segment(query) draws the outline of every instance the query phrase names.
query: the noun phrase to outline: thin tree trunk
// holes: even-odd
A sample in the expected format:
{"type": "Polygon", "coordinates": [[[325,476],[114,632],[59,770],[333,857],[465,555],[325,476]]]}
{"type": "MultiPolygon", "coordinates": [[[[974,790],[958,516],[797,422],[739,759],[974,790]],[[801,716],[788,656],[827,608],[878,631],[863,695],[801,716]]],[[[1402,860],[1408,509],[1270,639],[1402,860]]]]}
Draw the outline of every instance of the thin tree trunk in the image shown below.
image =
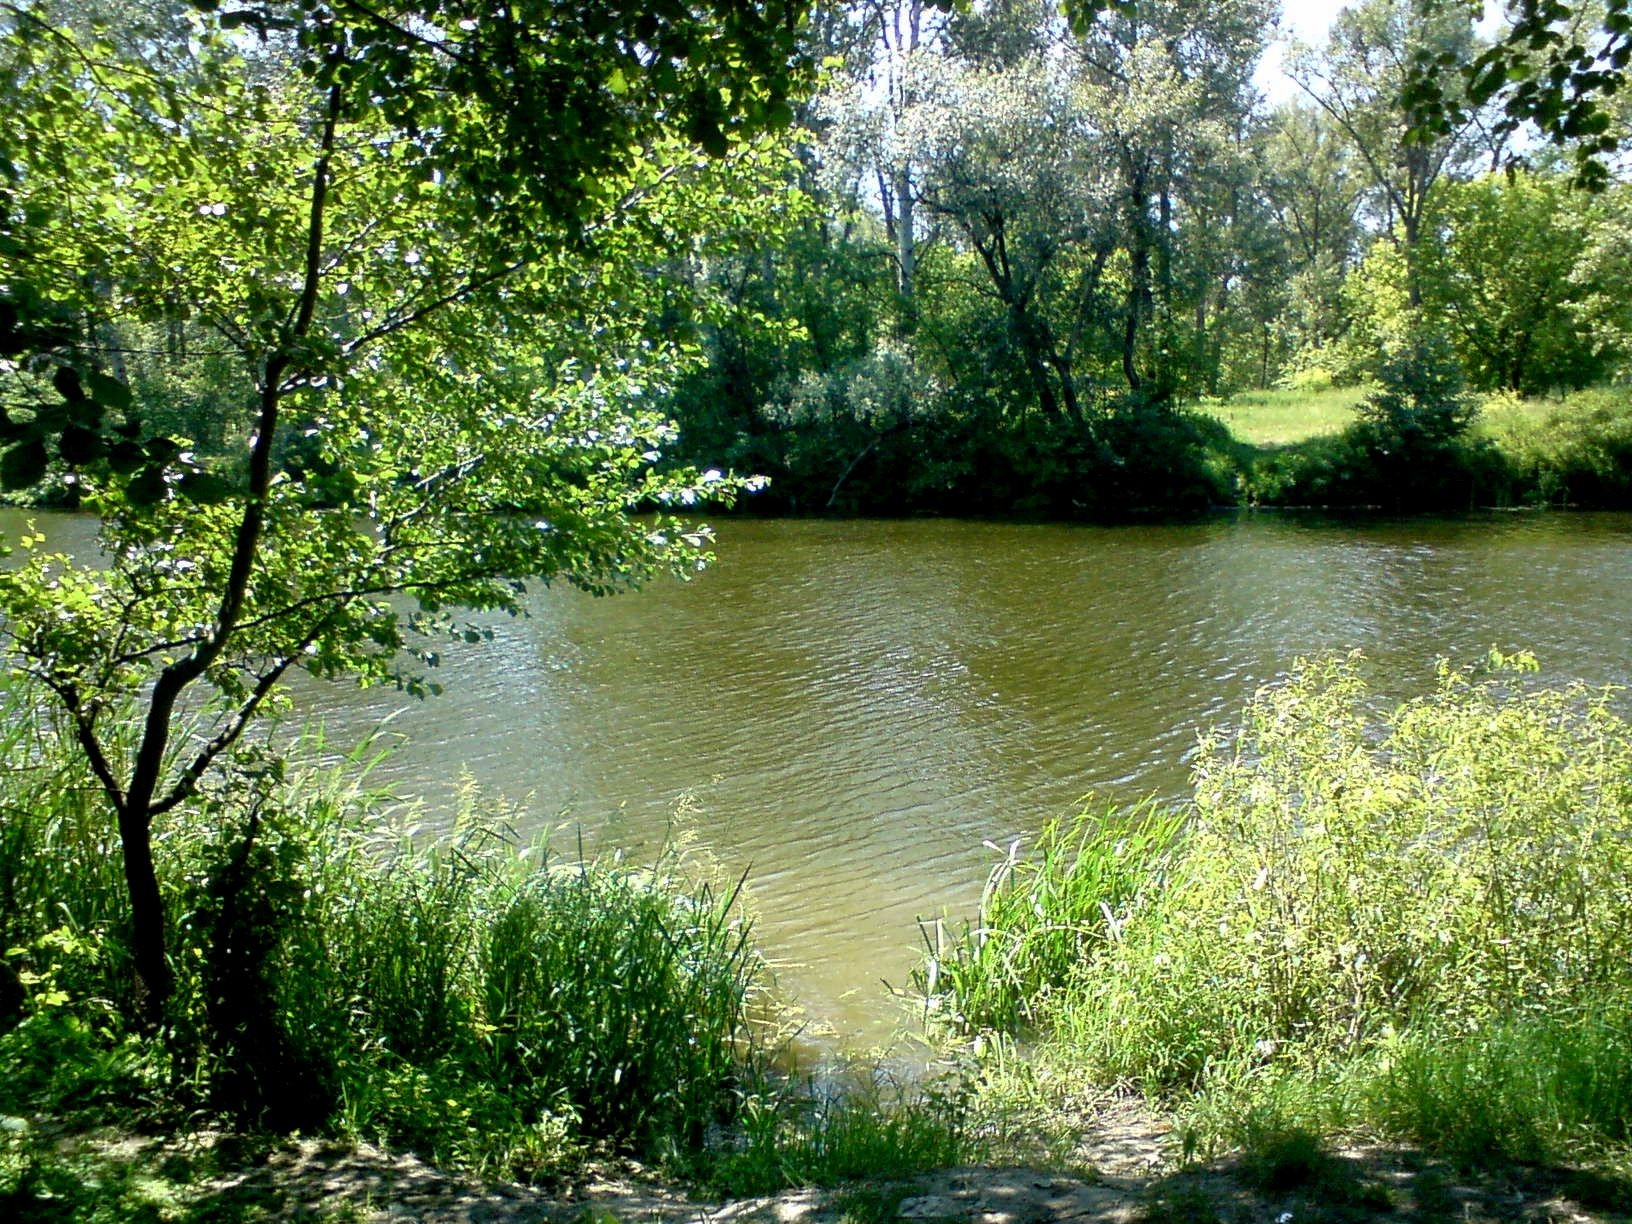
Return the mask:
{"type": "Polygon", "coordinates": [[[303,284],[287,331],[292,340],[269,357],[260,373],[260,408],[251,450],[244,507],[235,536],[232,559],[215,620],[207,637],[188,655],[162,669],[153,687],[129,783],[123,794],[110,790],[118,815],[125,874],[132,912],[132,949],[144,1018],[151,1024],[162,1024],[175,979],[167,957],[168,935],[152,849],[151,825],[157,813],[171,806],[157,794],[171,737],[176,703],[182,692],[219,660],[238,624],[259,552],[272,473],[271,460],[284,384],[294,362],[289,349],[309,333],[315,314],[320,284],[326,198],[342,96],[338,83],[329,90],[317,161],[313,170],[303,284]]]}
{"type": "Polygon", "coordinates": [[[903,311],[903,334],[910,334],[915,330],[917,318],[915,291],[916,260],[914,234],[914,196],[909,171],[905,165],[897,165],[894,170],[895,224],[895,235],[898,272],[898,289],[903,311]]]}

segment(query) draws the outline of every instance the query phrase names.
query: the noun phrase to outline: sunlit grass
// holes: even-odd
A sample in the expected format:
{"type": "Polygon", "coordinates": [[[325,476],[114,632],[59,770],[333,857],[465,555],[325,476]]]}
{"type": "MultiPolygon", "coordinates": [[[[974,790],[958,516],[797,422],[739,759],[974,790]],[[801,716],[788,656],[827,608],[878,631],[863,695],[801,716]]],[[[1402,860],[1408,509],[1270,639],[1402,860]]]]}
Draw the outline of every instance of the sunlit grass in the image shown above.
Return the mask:
{"type": "Polygon", "coordinates": [[[1199,410],[1224,423],[1239,440],[1257,446],[1283,446],[1319,436],[1338,433],[1355,419],[1355,411],[1365,394],[1364,387],[1346,387],[1317,391],[1271,390],[1240,392],[1223,400],[1204,403],[1199,410]]]}
{"type": "Polygon", "coordinates": [[[1474,434],[1500,443],[1515,433],[1541,428],[1565,410],[1567,401],[1545,398],[1520,398],[1514,395],[1495,394],[1483,397],[1473,428],[1474,434]]]}

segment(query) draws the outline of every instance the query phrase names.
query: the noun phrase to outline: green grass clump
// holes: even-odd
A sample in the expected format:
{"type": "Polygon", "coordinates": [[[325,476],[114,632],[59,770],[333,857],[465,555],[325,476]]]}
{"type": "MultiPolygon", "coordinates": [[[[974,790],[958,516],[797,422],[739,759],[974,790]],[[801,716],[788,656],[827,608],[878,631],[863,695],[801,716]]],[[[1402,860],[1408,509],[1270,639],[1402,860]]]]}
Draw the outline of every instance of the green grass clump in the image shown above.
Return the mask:
{"type": "Polygon", "coordinates": [[[712,1126],[730,1122],[759,1070],[763,1041],[748,1018],[763,975],[737,885],[724,887],[680,850],[667,850],[653,863],[555,861],[543,845],[522,845],[470,795],[456,835],[427,842],[403,840],[386,809],[344,780],[360,759],[321,774],[298,774],[264,758],[193,808],[176,811],[158,832],[179,986],[165,1032],[146,1034],[132,1024],[122,882],[111,822],[77,759],[15,694],[6,726],[10,772],[0,776],[0,981],[0,1115],[48,1115],[67,1125],[164,1125],[202,1110],[237,1124],[341,1132],[413,1149],[434,1160],[491,1174],[536,1175],[565,1166],[591,1147],[660,1158],[700,1149],[712,1126]]]}
{"type": "Polygon", "coordinates": [[[1597,1148],[1624,1148],[1632,1137],[1632,999],[1619,992],[1575,1008],[1499,1019],[1476,1032],[1442,1033],[1424,1025],[1386,1044],[1358,1070],[1353,1090],[1360,1095],[1354,1112],[1397,1136],[1438,1148],[1462,1163],[1477,1163],[1497,1153],[1528,1161],[1571,1161],[1597,1148]]]}
{"type": "MultiPolygon", "coordinates": [[[[1613,708],[1614,694],[1576,688],[1530,691],[1515,670],[1533,661],[1495,657],[1486,676],[1444,667],[1432,693],[1388,709],[1370,695],[1355,658],[1307,662],[1253,700],[1239,736],[1203,742],[1185,831],[1106,915],[1115,936],[1082,942],[1075,971],[1057,975],[1032,1009],[987,1010],[1002,1023],[1033,1022],[1041,1031],[1040,1057],[1101,1084],[1131,1083],[1170,1099],[1189,1099],[1200,1142],[1274,1146],[1250,1137],[1355,1128],[1425,1143],[1443,1151],[1534,1158],[1627,1143],[1631,1100],[1632,966],[1623,953],[1632,931],[1632,729],[1613,708]]],[[[1067,858],[1036,855],[1027,870],[1054,875],[1055,887],[1027,886],[1040,913],[989,899],[976,925],[989,942],[1079,922],[1078,910],[1052,909],[1072,871],[1067,858]]],[[[993,986],[942,972],[945,1010],[965,1015],[993,986]]]]}
{"type": "Polygon", "coordinates": [[[971,1125],[970,1096],[961,1079],[923,1084],[901,1083],[873,1066],[861,1077],[853,1074],[825,1085],[790,1082],[779,1087],[766,1083],[746,1098],[739,1126],[728,1143],[710,1152],[699,1170],[708,1189],[729,1196],[766,1194],[788,1186],[837,1186],[881,1173],[895,1178],[975,1162],[984,1150],[971,1125]]]}
{"type": "Polygon", "coordinates": [[[1030,854],[1022,854],[1018,838],[987,880],[976,924],[966,923],[948,940],[943,923],[923,928],[928,954],[912,973],[912,986],[928,1000],[954,1004],[936,1019],[960,1030],[1014,1032],[1034,1024],[1046,1010],[1053,994],[1075,979],[1084,964],[1119,936],[1121,925],[1147,889],[1157,884],[1165,853],[1177,835],[1183,818],[1146,804],[1129,812],[1088,807],[1070,818],[1051,821],[1041,831],[1030,854]]]}
{"type": "Polygon", "coordinates": [[[552,864],[541,850],[519,856],[510,840],[487,835],[396,859],[361,906],[348,897],[333,915],[333,991],[352,1010],[342,1108],[348,1130],[424,1152],[433,1159],[492,1173],[547,1172],[588,1145],[607,1145],[657,1159],[700,1150],[711,1126],[734,1118],[743,1086],[758,1074],[759,1049],[748,1011],[760,984],[761,964],[739,905],[739,891],[689,873],[684,859],[667,853],[650,869],[614,861],[552,864]]]}

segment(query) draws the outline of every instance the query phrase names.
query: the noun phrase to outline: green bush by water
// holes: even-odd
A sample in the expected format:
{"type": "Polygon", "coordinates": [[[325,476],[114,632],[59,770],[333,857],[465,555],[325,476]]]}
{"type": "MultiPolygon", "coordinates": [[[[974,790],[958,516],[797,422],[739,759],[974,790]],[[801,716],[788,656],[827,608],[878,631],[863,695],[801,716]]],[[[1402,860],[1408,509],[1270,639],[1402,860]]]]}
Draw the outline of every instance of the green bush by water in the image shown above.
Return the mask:
{"type": "Polygon", "coordinates": [[[1626,1143],[1632,1118],[1632,965],[1623,954],[1632,931],[1632,730],[1602,691],[1530,691],[1519,670],[1528,660],[1495,658],[1487,675],[1444,668],[1431,694],[1388,709],[1371,696],[1356,658],[1308,662],[1254,699],[1238,738],[1204,742],[1184,833],[1167,853],[1140,861],[1146,876],[1125,887],[1126,905],[1109,908],[1103,936],[1079,944],[1075,966],[1030,1009],[979,1009],[1008,986],[1008,965],[982,962],[982,947],[1081,921],[1067,884],[1078,867],[1068,856],[1038,852],[1026,871],[1053,875],[1051,886],[1027,886],[1034,907],[1012,906],[1001,883],[962,946],[963,974],[938,974],[947,1012],[1035,1024],[1043,1037],[1038,1056],[1102,1083],[1133,1083],[1162,1096],[1189,1097],[1202,1132],[1222,1137],[1356,1127],[1455,1152],[1533,1157],[1626,1143]]]}
{"type": "Polygon", "coordinates": [[[174,813],[160,832],[179,984],[169,1031],[145,1036],[125,1024],[128,971],[118,854],[97,793],[75,760],[15,695],[4,719],[10,767],[0,780],[0,929],[8,995],[0,1027],[0,1115],[50,1114],[76,1121],[162,1124],[201,1109],[251,1124],[353,1133],[486,1173],[539,1174],[567,1164],[591,1147],[662,1157],[699,1151],[712,1125],[732,1122],[747,1085],[758,1082],[762,1044],[747,1014],[763,977],[736,886],[723,886],[674,849],[652,864],[555,862],[545,847],[521,845],[470,795],[458,834],[435,842],[404,841],[380,803],[346,781],[361,769],[360,757],[324,774],[293,774],[264,757],[194,808],[174,813]]]}

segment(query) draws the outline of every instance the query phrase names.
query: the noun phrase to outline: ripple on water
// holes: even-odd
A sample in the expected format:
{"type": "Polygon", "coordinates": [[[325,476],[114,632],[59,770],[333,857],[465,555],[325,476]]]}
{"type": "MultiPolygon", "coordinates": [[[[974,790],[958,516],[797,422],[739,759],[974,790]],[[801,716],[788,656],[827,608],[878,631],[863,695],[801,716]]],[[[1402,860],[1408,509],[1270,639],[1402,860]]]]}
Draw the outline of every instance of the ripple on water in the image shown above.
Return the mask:
{"type": "MultiPolygon", "coordinates": [[[[900,1014],[878,982],[902,983],[921,943],[915,919],[968,913],[997,855],[981,843],[1029,835],[1091,790],[1118,801],[1183,794],[1198,730],[1231,723],[1250,694],[1305,654],[1362,647],[1384,692],[1420,691],[1440,655],[1471,661],[1493,645],[1533,648],[1554,676],[1623,683],[1632,675],[1623,617],[1632,600],[1632,515],[1506,516],[1446,522],[1347,522],[1265,515],[1179,526],[1080,527],[931,522],[728,522],[720,528],[720,565],[691,584],[659,583],[638,596],[599,601],[565,589],[536,594],[527,619],[491,618],[492,643],[444,649],[444,697],[421,703],[329,685],[301,685],[299,710],[324,720],[331,741],[355,739],[406,703],[390,728],[408,740],[376,776],[444,814],[462,771],[520,804],[535,828],[578,821],[588,846],[651,855],[669,833],[678,795],[691,793],[699,840],[731,870],[750,866],[761,935],[793,988],[841,1029],[881,1038],[900,1014]]],[[[88,535],[82,518],[54,528],[88,535]]]]}

